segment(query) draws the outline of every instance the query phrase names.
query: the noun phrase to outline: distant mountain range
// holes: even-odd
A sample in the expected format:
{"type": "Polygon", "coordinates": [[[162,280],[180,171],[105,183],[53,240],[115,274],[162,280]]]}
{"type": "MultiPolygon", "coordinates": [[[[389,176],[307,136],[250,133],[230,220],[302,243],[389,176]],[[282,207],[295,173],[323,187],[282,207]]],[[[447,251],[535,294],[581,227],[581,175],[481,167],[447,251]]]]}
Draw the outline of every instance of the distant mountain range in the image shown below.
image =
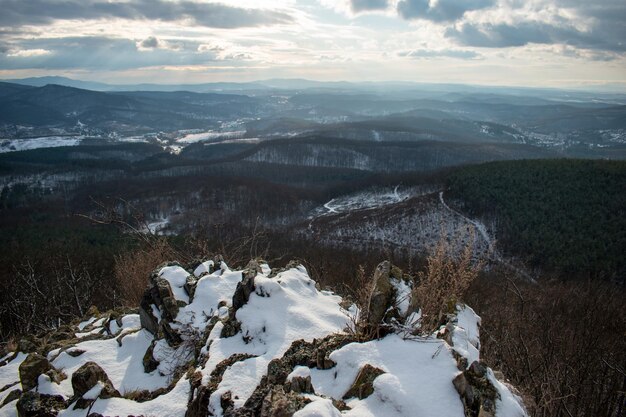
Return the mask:
{"type": "Polygon", "coordinates": [[[597,87],[589,91],[497,86],[487,86],[456,84],[436,84],[412,82],[400,82],[396,81],[384,82],[319,81],[303,79],[271,79],[246,82],[223,82],[188,84],[164,84],[150,83],[128,84],[111,84],[99,82],[77,80],[60,76],[45,76],[16,79],[6,79],[0,81],[37,87],[53,84],[98,91],[161,91],[168,92],[179,91],[204,92],[252,92],[264,90],[352,90],[401,94],[406,93],[412,97],[446,93],[469,94],[488,94],[538,97],[552,100],[567,101],[588,101],[597,100],[619,104],[626,104],[626,93],[620,93],[618,89],[607,86],[597,87]]]}

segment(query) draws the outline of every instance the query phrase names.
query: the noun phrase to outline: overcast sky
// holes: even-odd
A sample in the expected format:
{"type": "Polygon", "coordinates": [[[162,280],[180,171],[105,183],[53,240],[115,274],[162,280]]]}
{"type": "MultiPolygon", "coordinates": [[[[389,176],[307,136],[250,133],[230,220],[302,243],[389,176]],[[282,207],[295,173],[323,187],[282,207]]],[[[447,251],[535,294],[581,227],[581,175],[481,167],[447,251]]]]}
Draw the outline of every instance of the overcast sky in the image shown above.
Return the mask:
{"type": "Polygon", "coordinates": [[[0,0],[0,79],[48,75],[62,75],[80,79],[120,83],[150,82],[163,83],[188,83],[222,81],[246,81],[271,78],[303,78],[319,80],[378,81],[393,80],[426,82],[565,87],[591,87],[607,83],[624,91],[626,84],[626,0],[254,0],[234,0],[219,2],[192,0],[0,0]]]}

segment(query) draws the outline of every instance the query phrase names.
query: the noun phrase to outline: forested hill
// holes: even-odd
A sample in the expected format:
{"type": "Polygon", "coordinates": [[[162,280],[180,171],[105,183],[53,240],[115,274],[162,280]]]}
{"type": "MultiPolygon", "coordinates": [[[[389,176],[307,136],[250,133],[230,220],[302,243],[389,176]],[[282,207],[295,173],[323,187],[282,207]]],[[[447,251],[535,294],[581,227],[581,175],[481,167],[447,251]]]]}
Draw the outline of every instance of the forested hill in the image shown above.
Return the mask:
{"type": "Polygon", "coordinates": [[[495,162],[461,168],[453,172],[448,178],[449,193],[464,204],[463,210],[472,215],[496,219],[497,227],[496,236],[505,249],[515,254],[522,254],[531,265],[572,278],[599,277],[624,282],[626,263],[624,256],[626,252],[626,161],[576,160],[531,160],[495,162]]]}

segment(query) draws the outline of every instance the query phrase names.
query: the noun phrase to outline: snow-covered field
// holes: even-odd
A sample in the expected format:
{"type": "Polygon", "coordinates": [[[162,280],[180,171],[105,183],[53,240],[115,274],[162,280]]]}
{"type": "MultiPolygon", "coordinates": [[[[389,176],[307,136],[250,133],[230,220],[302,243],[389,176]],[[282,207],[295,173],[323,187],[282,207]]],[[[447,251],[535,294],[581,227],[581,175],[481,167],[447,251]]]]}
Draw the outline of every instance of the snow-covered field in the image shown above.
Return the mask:
{"type": "Polygon", "coordinates": [[[184,144],[190,144],[204,141],[208,141],[222,139],[234,139],[241,138],[245,135],[246,131],[229,131],[225,132],[221,131],[210,131],[198,133],[193,133],[187,134],[180,138],[176,140],[177,143],[184,144]]]}
{"type": "Polygon", "coordinates": [[[23,139],[0,139],[0,153],[19,151],[43,148],[47,148],[69,146],[78,146],[85,137],[83,136],[48,136],[46,137],[42,137],[23,139]]]}
{"type": "Polygon", "coordinates": [[[412,197],[426,194],[434,191],[437,187],[433,186],[411,187],[403,187],[399,185],[392,188],[384,189],[373,189],[360,192],[335,198],[329,201],[322,206],[316,209],[313,213],[313,217],[317,217],[325,215],[351,212],[351,211],[375,208],[379,208],[384,206],[398,203],[407,200],[412,197]]]}

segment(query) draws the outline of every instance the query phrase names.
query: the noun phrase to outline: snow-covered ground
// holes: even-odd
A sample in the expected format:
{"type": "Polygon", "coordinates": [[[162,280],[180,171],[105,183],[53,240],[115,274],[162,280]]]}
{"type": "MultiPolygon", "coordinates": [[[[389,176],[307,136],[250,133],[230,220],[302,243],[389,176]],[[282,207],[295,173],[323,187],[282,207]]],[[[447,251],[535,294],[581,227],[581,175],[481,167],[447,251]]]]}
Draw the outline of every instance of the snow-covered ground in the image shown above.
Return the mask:
{"type": "Polygon", "coordinates": [[[190,144],[205,141],[210,141],[222,139],[234,139],[241,138],[245,135],[246,131],[244,130],[242,131],[210,131],[198,133],[193,133],[187,134],[180,138],[176,140],[177,143],[182,144],[190,144]]]}
{"type": "MultiPolygon", "coordinates": [[[[255,264],[246,270],[231,270],[223,261],[203,262],[191,271],[174,264],[161,268],[152,282],[160,288],[157,301],[139,314],[129,313],[113,321],[107,314],[89,317],[74,325],[77,338],[72,343],[50,351],[46,357],[57,371],[68,377],[57,381],[46,374],[40,375],[35,390],[40,394],[58,395],[71,402],[67,408],[59,411],[58,416],[82,417],[90,413],[105,415],[185,416],[188,406],[200,395],[199,386],[209,387],[205,399],[194,405],[205,407],[203,415],[222,416],[226,407],[243,408],[266,379],[272,364],[284,359],[295,343],[312,345],[327,337],[348,337],[358,311],[355,306],[344,310],[341,297],[330,292],[319,290],[303,266],[294,264],[275,272],[265,263],[255,264]],[[79,398],[74,397],[72,374],[87,362],[96,362],[104,371],[121,397],[100,397],[105,383],[98,383],[81,398],[90,402],[88,410],[77,407],[79,398]],[[243,300],[241,289],[243,276],[253,279],[252,292],[243,300]],[[151,315],[162,331],[153,336],[144,323],[150,322],[151,315]],[[182,338],[180,343],[170,343],[162,336],[164,331],[182,338]],[[133,395],[142,390],[155,396],[136,402],[133,395]],[[157,362],[152,371],[145,368],[147,358],[157,362]],[[178,305],[172,318],[164,318],[172,312],[172,305],[178,305]],[[165,303],[170,296],[174,303],[165,303]]],[[[296,378],[309,379],[313,390],[307,393],[290,392],[301,399],[297,417],[378,416],[464,417],[464,404],[452,381],[465,374],[457,357],[466,358],[468,364],[479,359],[479,317],[468,306],[458,305],[456,315],[445,328],[451,337],[436,337],[444,328],[431,335],[413,337],[406,333],[392,333],[380,339],[343,344],[328,353],[328,366],[319,367],[319,352],[305,362],[309,365],[288,365],[286,382],[296,378]],[[368,365],[381,371],[372,380],[373,392],[369,396],[345,398],[358,375],[368,365]],[[339,412],[332,400],[346,400],[347,409],[339,412]]],[[[496,417],[526,417],[519,399],[487,369],[485,376],[495,391],[496,417]]],[[[0,368],[0,399],[5,398],[14,386],[20,388],[19,367],[28,355],[17,352],[4,358],[0,368]]],[[[389,275],[395,305],[402,305],[400,320],[413,327],[420,313],[407,310],[411,283],[389,275]]],[[[0,408],[0,416],[15,416],[16,399],[0,408]]],[[[272,399],[264,394],[263,407],[272,399]]]]}
{"type": "Polygon", "coordinates": [[[351,211],[375,208],[379,208],[384,206],[398,203],[407,200],[412,197],[426,194],[434,191],[435,186],[410,187],[403,187],[399,185],[392,188],[382,189],[373,189],[360,192],[335,198],[329,201],[322,206],[314,210],[313,217],[317,217],[330,214],[346,213],[351,211]]]}
{"type": "Polygon", "coordinates": [[[0,139],[0,153],[46,148],[69,146],[78,146],[85,137],[83,136],[48,136],[46,137],[42,137],[23,139],[0,139]]]}

